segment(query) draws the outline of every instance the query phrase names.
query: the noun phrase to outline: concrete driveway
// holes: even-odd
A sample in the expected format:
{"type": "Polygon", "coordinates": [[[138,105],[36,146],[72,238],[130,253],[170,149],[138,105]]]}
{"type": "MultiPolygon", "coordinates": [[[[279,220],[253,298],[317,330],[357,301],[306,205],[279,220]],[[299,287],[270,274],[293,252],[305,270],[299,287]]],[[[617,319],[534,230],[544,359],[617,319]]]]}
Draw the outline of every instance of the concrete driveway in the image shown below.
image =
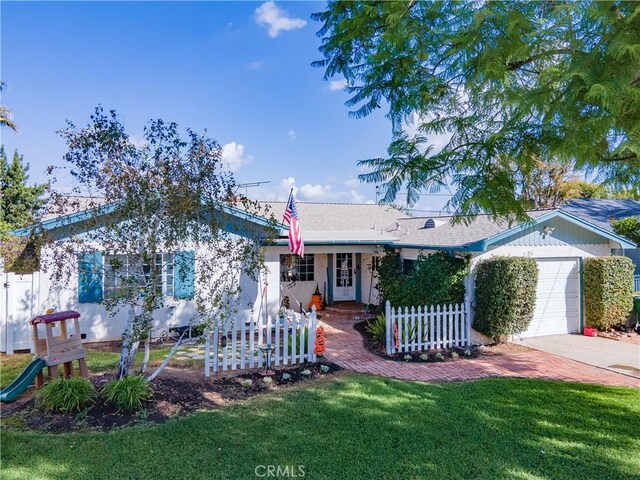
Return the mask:
{"type": "Polygon", "coordinates": [[[581,362],[639,378],[640,380],[640,346],[632,344],[599,337],[589,337],[577,334],[563,334],[529,338],[516,342],[533,349],[572,359],[581,362]]]}

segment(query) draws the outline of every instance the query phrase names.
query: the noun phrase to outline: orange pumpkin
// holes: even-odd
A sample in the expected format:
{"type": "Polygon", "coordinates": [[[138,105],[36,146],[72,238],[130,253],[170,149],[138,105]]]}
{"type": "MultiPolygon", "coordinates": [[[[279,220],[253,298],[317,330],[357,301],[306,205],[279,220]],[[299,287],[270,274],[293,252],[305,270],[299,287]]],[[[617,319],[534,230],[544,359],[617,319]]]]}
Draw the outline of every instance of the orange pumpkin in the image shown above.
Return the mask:
{"type": "Polygon", "coordinates": [[[319,326],[316,331],[315,347],[314,351],[316,355],[323,355],[326,350],[325,341],[324,330],[323,326],[319,326]]]}

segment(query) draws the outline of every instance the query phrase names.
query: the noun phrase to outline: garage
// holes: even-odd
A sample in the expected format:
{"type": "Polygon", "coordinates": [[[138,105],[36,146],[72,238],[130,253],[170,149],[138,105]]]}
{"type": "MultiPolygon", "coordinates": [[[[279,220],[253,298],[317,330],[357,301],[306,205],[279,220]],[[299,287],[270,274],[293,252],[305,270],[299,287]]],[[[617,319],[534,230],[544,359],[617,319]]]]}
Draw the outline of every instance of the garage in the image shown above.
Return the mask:
{"type": "Polygon", "coordinates": [[[554,259],[537,259],[539,273],[535,311],[532,321],[528,329],[520,336],[529,337],[577,332],[580,330],[580,282],[579,259],[554,259]]]}

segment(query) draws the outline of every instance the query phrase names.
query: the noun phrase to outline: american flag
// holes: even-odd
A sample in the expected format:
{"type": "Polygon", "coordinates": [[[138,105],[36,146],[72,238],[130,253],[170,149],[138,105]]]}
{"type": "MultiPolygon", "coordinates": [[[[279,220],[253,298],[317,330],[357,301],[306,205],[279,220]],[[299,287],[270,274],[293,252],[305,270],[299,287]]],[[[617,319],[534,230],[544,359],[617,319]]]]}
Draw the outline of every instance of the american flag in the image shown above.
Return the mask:
{"type": "Polygon", "coordinates": [[[289,232],[288,236],[289,240],[289,250],[303,258],[304,258],[304,244],[298,215],[293,195],[293,191],[291,191],[287,206],[282,219],[289,225],[289,232]]]}

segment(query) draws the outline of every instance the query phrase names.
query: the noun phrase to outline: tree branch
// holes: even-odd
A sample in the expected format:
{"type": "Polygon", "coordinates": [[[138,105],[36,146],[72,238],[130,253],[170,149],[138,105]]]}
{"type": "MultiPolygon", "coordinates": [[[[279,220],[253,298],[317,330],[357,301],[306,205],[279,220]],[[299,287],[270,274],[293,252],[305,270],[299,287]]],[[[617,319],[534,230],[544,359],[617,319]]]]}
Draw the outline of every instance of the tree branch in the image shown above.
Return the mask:
{"type": "Polygon", "coordinates": [[[556,49],[543,52],[533,55],[526,59],[521,60],[514,62],[507,63],[507,70],[511,71],[515,71],[523,66],[533,62],[537,60],[548,56],[552,56],[564,54],[572,54],[576,52],[572,49],[568,48],[563,48],[561,49],[556,49]]]}

